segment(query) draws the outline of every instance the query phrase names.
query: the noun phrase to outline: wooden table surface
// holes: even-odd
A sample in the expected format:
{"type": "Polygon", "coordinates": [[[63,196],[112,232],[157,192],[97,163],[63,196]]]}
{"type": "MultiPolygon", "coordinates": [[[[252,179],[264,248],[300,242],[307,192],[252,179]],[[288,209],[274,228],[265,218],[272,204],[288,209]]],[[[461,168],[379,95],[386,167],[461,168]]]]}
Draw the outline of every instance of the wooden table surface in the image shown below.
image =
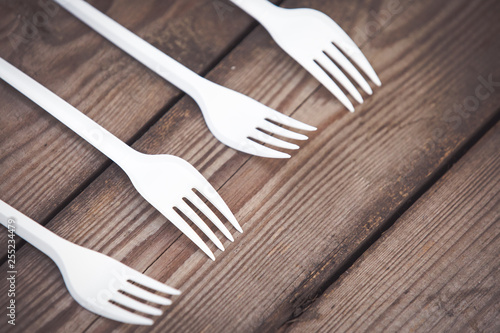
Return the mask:
{"type": "MultiPolygon", "coordinates": [[[[8,85],[0,81],[0,198],[67,240],[106,254],[182,291],[151,328],[121,324],[90,313],[72,299],[54,262],[27,243],[17,242],[16,327],[7,325],[5,313],[1,313],[0,332],[317,332],[500,332],[500,2],[496,0],[335,0],[295,0],[275,1],[285,7],[312,7],[327,13],[357,42],[384,83],[351,114],[321,85],[279,48],[262,27],[226,0],[114,0],[89,2],[166,53],[207,78],[242,93],[295,118],[319,127],[289,160],[263,159],[229,149],[211,135],[195,102],[141,65],[49,0],[0,0],[0,56],[18,67],[141,152],[176,154],[193,164],[221,194],[245,230],[241,235],[231,227],[236,242],[224,241],[225,252],[214,250],[217,261],[213,262],[137,193],[123,171],[82,139],[8,85]]],[[[1,232],[0,308],[7,311],[6,263],[7,231],[1,232]]]]}

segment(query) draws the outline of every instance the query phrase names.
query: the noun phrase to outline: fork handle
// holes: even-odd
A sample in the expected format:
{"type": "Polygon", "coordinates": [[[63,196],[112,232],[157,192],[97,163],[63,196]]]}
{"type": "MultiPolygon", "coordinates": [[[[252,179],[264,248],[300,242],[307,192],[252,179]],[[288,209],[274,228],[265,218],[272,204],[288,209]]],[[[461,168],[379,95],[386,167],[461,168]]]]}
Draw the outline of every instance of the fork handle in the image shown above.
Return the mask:
{"type": "Polygon", "coordinates": [[[273,18],[272,13],[278,9],[282,9],[267,0],[229,0],[233,3],[242,9],[246,12],[253,17],[263,25],[266,26],[267,21],[273,18]]]}
{"type": "Polygon", "coordinates": [[[144,65],[198,101],[201,96],[201,91],[200,86],[208,81],[189,69],[139,37],[86,2],[82,0],[54,0],[59,4],[90,27],[144,65]]]}
{"type": "Polygon", "coordinates": [[[20,212],[15,209],[4,202],[0,199],[0,223],[5,226],[8,230],[12,230],[19,236],[34,246],[47,255],[57,263],[62,247],[66,247],[72,243],[58,236],[20,212]]]}
{"type": "Polygon", "coordinates": [[[5,81],[41,107],[87,141],[123,168],[132,160],[137,152],[88,117],[53,93],[46,88],[0,57],[0,78],[5,81]]]}

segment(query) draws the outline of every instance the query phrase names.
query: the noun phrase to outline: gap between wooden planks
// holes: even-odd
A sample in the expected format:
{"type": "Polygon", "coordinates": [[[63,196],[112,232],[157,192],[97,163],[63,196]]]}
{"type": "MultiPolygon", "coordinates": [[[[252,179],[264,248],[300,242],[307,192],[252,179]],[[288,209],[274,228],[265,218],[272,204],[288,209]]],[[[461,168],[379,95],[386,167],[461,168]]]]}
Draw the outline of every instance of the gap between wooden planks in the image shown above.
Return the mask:
{"type": "Polygon", "coordinates": [[[291,332],[498,332],[500,328],[500,234],[500,122],[467,153],[467,154],[408,211],[397,222],[349,271],[295,321],[281,330],[291,332]]]}
{"type": "MultiPolygon", "coordinates": [[[[478,112],[454,130],[441,121],[441,111],[454,101],[460,101],[475,90],[478,74],[495,68],[494,43],[485,54],[469,49],[451,62],[445,62],[445,51],[437,52],[432,49],[438,41],[448,43],[447,47],[461,51],[465,40],[448,17],[464,10],[468,17],[465,23],[477,36],[471,42],[479,44],[489,37],[478,19],[479,14],[487,18],[492,3],[474,4],[457,3],[448,5],[437,18],[431,15],[439,6],[425,1],[425,5],[417,4],[386,28],[384,33],[366,45],[364,50],[385,79],[377,100],[370,98],[355,118],[348,114],[321,88],[296,113],[297,118],[317,120],[323,128],[288,162],[251,159],[223,148],[210,137],[193,103],[185,98],[135,145],[144,151],[159,152],[173,151],[195,163],[214,184],[223,185],[221,192],[248,230],[214,263],[210,263],[187,241],[171,227],[136,195],[116,167],[111,167],[49,224],[52,229],[81,244],[103,251],[140,269],[154,263],[147,272],[163,281],[184,286],[185,293],[170,309],[170,313],[154,327],[160,331],[170,328],[174,330],[251,330],[266,321],[270,309],[289,317],[295,295],[307,298],[366,237],[384,222],[384,218],[414,192],[425,179],[452,155],[464,141],[491,119],[499,100],[497,94],[487,100],[478,112]],[[423,158],[414,158],[412,149],[424,147],[438,124],[448,130],[445,140],[423,158]],[[183,139],[192,135],[199,139],[193,147],[183,147],[183,139]],[[380,210],[372,210],[384,197],[379,193],[387,193],[390,199],[380,210]],[[429,40],[418,50],[411,48],[416,39],[429,40]],[[311,217],[314,206],[331,208],[311,217]],[[432,29],[441,24],[447,29],[438,34],[432,29]],[[399,37],[403,27],[412,38],[399,37]],[[416,26],[426,18],[427,27],[416,26]],[[164,135],[166,128],[173,131],[172,135],[164,135]],[[436,101],[446,91],[445,100],[436,101]],[[401,67],[408,69],[400,77],[401,67]],[[320,175],[324,184],[317,184],[320,175]],[[411,163],[414,169],[404,167],[411,163]],[[157,258],[167,248],[164,256],[157,258]]],[[[281,101],[271,94],[280,92],[292,73],[288,69],[301,70],[270,44],[266,44],[267,35],[260,30],[253,33],[208,76],[221,82],[248,89],[250,94],[286,104],[286,97],[281,101]],[[234,65],[246,80],[237,81],[227,69],[234,65]],[[282,74],[263,77],[262,72],[254,73],[261,65],[262,71],[282,74]],[[263,91],[259,79],[275,89],[263,91]]],[[[81,309],[69,298],[57,271],[45,257],[25,248],[24,258],[44,280],[36,286],[46,290],[43,296],[23,306],[37,327],[48,329],[80,329],[95,320],[95,316],[81,309]],[[59,310],[50,313],[39,313],[37,305],[48,304],[59,310]],[[35,267],[37,261],[52,268],[35,267]]],[[[118,324],[99,318],[88,331],[111,329],[118,324]]],[[[333,8],[326,4],[312,3],[336,19],[333,8]]],[[[351,4],[343,3],[345,13],[357,13],[351,4]]],[[[269,317],[279,323],[282,317],[269,317]]],[[[118,325],[121,329],[134,328],[118,325]]]]}

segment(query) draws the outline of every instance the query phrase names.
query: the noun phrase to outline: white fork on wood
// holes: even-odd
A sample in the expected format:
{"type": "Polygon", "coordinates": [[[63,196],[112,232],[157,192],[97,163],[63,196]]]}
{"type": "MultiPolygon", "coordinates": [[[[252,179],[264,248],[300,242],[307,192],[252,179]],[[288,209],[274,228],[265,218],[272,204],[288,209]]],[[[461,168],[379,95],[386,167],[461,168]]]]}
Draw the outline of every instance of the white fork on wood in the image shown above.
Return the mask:
{"type": "Polygon", "coordinates": [[[354,106],[346,95],[330,77],[328,73],[359,103],[363,103],[363,98],[356,88],[345,74],[340,70],[339,65],[367,94],[372,95],[372,89],[368,83],[346,56],[347,55],[377,86],[381,86],[381,81],[359,48],[337,23],[320,11],[308,8],[290,9],[279,7],[266,0],[230,0],[262,24],[281,48],[285,51],[308,71],[335,96],[349,111],[354,112],[354,106]]]}
{"type": "Polygon", "coordinates": [[[179,291],[145,275],[105,255],[72,243],[58,236],[7,204],[0,200],[0,223],[9,230],[9,245],[15,233],[51,258],[57,265],[62,274],[67,288],[73,298],[82,306],[90,311],[107,318],[126,323],[144,325],[153,325],[153,320],[113,304],[113,302],[130,309],[149,315],[158,316],[163,313],[160,309],[136,300],[127,295],[131,295],[143,301],[155,303],[161,305],[170,305],[171,301],[163,296],[150,292],[136,285],[137,284],[155,291],[172,295],[180,295],[179,291]]]}
{"type": "Polygon", "coordinates": [[[223,245],[214,233],[197,213],[191,207],[188,202],[200,210],[230,241],[235,241],[229,231],[217,216],[197,194],[194,190],[198,191],[216,207],[240,233],[242,230],[236,219],[221,197],[205,178],[188,162],[178,157],[170,155],[151,155],[141,153],[133,149],[85,115],[40,84],[0,57],[0,77],[67,126],[120,166],[128,176],[139,193],[209,256],[212,260],[216,260],[211,250],[186,221],[181,214],[185,216],[195,224],[220,250],[224,250],[223,245]]]}
{"type": "Polygon", "coordinates": [[[290,158],[289,154],[262,144],[268,144],[278,148],[296,150],[299,146],[271,135],[277,135],[284,138],[298,140],[306,140],[307,136],[282,127],[277,125],[284,125],[289,127],[312,132],[316,128],[295,120],[260,103],[249,97],[214,83],[200,76],[165,54],[90,5],[82,0],[54,0],[59,4],[104,37],[150,69],[188,94],[196,101],[200,108],[209,129],[218,140],[230,147],[243,152],[263,157],[278,158],[290,158]]]}

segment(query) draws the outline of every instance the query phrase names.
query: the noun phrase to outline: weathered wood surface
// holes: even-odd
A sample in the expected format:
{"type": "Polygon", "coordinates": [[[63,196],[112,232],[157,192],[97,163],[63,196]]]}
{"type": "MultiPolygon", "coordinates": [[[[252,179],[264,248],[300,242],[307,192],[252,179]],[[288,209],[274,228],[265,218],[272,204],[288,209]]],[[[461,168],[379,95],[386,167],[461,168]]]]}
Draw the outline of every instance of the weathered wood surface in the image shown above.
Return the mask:
{"type": "Polygon", "coordinates": [[[295,332],[500,332],[500,324],[500,123],[494,128],[461,159],[457,164],[396,222],[393,228],[380,239],[343,277],[321,296],[318,301],[284,331],[295,332]]]}
{"type": "MultiPolygon", "coordinates": [[[[500,79],[498,34],[500,30],[495,14],[500,9],[496,1],[456,1],[444,4],[427,1],[401,2],[402,10],[378,33],[374,33],[368,41],[355,31],[373,24],[369,12],[386,10],[392,1],[317,1],[285,1],[286,6],[308,5],[325,11],[359,41],[384,83],[352,116],[312,78],[278,49],[261,28],[256,29],[209,73],[209,77],[320,128],[289,161],[264,160],[232,151],[216,141],[208,131],[197,108],[189,98],[183,98],[133,145],[141,151],[153,153],[173,153],[193,163],[221,193],[245,229],[245,234],[235,234],[236,243],[226,243],[226,253],[217,252],[214,264],[136,193],[124,174],[114,165],[108,168],[47,224],[50,229],[74,242],[105,253],[184,291],[152,329],[156,331],[262,331],[277,328],[301,312],[347,260],[413,196],[474,135],[490,122],[500,106],[499,86],[474,111],[459,113],[451,108],[476,93],[478,77],[500,79]]],[[[27,245],[18,252],[19,272],[19,330],[106,332],[115,329],[123,331],[143,329],[102,319],[81,308],[70,298],[54,263],[27,245]]]]}

